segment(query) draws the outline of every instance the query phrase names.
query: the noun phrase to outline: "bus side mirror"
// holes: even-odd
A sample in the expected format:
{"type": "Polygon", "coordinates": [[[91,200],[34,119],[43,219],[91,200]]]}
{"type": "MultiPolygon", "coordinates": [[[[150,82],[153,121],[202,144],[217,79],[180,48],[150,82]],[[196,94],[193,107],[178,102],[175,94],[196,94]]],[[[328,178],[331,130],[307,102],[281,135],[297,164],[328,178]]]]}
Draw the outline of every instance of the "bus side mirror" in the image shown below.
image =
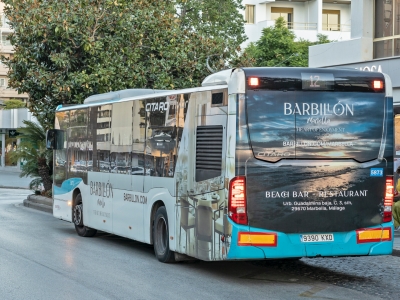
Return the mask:
{"type": "Polygon", "coordinates": [[[64,131],[56,129],[51,129],[46,132],[46,148],[52,150],[64,149],[64,131]]]}

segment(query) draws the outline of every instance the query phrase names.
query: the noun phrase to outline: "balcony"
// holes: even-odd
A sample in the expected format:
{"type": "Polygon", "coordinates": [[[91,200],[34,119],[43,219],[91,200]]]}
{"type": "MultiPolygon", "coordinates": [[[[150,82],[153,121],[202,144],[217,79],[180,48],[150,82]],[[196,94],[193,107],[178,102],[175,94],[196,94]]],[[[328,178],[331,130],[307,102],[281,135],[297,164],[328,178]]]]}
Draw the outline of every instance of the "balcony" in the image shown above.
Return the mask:
{"type": "Polygon", "coordinates": [[[323,24],[322,26],[322,30],[325,31],[333,31],[350,32],[351,30],[351,26],[347,24],[323,24]]]}
{"type": "MultiPolygon", "coordinates": [[[[296,35],[297,39],[305,39],[313,42],[317,41],[317,33],[327,35],[329,40],[336,41],[350,39],[351,32],[351,26],[347,24],[331,24],[330,23],[328,27],[325,23],[319,31],[317,23],[288,22],[286,26],[296,35]]],[[[272,20],[265,20],[255,23],[257,24],[247,24],[245,27],[245,32],[249,39],[242,45],[244,49],[251,41],[257,41],[261,37],[263,28],[274,26],[276,21],[272,20]]]]}

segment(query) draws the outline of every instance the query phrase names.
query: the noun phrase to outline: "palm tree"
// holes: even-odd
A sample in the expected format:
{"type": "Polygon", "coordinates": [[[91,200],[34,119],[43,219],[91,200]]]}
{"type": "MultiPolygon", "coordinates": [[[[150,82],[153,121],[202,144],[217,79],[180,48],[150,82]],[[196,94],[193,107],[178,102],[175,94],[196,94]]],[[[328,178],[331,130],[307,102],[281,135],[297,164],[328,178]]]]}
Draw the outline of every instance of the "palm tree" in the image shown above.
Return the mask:
{"type": "Polygon", "coordinates": [[[15,162],[22,159],[25,163],[21,167],[22,172],[21,172],[20,177],[27,177],[29,176],[34,178],[30,183],[29,188],[33,190],[38,188],[42,183],[43,185],[45,195],[52,191],[52,166],[53,154],[52,150],[47,150],[45,142],[46,138],[45,130],[38,124],[24,119],[23,123],[27,126],[18,128],[17,130],[20,134],[21,141],[18,148],[10,154],[10,161],[15,162]]]}

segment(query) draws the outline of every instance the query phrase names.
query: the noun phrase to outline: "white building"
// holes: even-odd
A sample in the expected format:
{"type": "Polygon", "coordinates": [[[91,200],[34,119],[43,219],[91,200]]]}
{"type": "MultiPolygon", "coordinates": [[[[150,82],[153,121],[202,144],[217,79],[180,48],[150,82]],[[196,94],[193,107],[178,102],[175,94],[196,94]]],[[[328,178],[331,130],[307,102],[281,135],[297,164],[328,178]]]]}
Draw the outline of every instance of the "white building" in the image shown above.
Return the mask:
{"type": "MultiPolygon", "coordinates": [[[[14,89],[8,88],[8,76],[7,78],[8,68],[0,62],[0,169],[6,165],[6,159],[7,153],[13,149],[15,143],[19,143],[19,139],[15,139],[6,141],[6,137],[10,137],[10,132],[14,132],[17,127],[24,126],[22,122],[24,120],[28,120],[37,121],[26,108],[20,109],[2,110],[3,100],[18,99],[27,103],[28,98],[28,94],[20,94],[14,89]]],[[[5,4],[0,1],[0,54],[8,58],[13,57],[14,50],[8,39],[9,34],[12,32],[7,19],[3,12],[5,4]]]]}
{"type": "Polygon", "coordinates": [[[388,74],[391,78],[393,86],[393,92],[395,104],[400,105],[400,77],[399,73],[400,67],[400,0],[361,0],[351,2],[351,15],[352,23],[350,40],[314,46],[309,48],[309,67],[344,67],[355,68],[367,71],[379,71],[388,74]]]}
{"type": "MultiPolygon", "coordinates": [[[[245,32],[249,39],[241,45],[243,48],[251,42],[255,42],[261,37],[262,29],[274,25],[277,18],[282,17],[286,20],[288,28],[292,30],[298,39],[300,38],[315,42],[319,33],[327,35],[329,40],[341,41],[350,39],[351,21],[351,0],[242,0],[245,7],[244,15],[246,24],[245,27],[245,32]]],[[[362,2],[363,0],[355,0],[352,2],[362,2]]]]}
{"type": "MultiPolygon", "coordinates": [[[[4,3],[0,1],[0,54],[8,58],[12,57],[14,52],[13,45],[12,47],[8,38],[9,34],[13,32],[9,25],[6,17],[3,12],[4,8],[4,3]]],[[[8,76],[7,78],[8,69],[5,65],[0,62],[0,105],[4,100],[17,99],[22,101],[27,102],[28,98],[28,94],[20,94],[14,89],[8,88],[8,76]]]]}
{"type": "MultiPolygon", "coordinates": [[[[6,166],[6,158],[8,153],[14,149],[16,145],[20,142],[18,138],[13,139],[6,143],[6,138],[12,138],[12,133],[15,132],[18,127],[23,127],[27,126],[22,121],[26,120],[38,123],[37,120],[27,108],[18,108],[20,109],[0,110],[0,160],[0,170],[6,166]]],[[[18,169],[20,166],[18,163],[17,165],[18,169]]]]}

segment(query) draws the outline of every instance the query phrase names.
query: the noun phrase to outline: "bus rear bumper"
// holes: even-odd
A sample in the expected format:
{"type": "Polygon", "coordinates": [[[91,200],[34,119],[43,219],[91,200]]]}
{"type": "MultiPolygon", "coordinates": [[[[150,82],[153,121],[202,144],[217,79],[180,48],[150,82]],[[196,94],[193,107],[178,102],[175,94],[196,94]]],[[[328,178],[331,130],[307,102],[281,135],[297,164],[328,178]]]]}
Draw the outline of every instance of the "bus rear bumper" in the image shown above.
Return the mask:
{"type": "Polygon", "coordinates": [[[339,232],[333,232],[333,241],[313,242],[302,242],[301,238],[302,234],[288,234],[280,232],[275,232],[244,226],[232,224],[232,234],[229,248],[226,258],[229,259],[280,259],[285,258],[316,257],[360,256],[373,255],[391,255],[393,247],[393,234],[394,230],[393,223],[389,222],[381,225],[364,229],[364,231],[372,231],[375,236],[379,232],[390,234],[386,238],[372,241],[368,240],[369,234],[362,236],[359,231],[339,232]],[[275,246],[272,238],[265,239],[271,241],[271,245],[264,245],[258,240],[261,245],[254,244],[250,242],[243,246],[243,238],[239,235],[244,233],[250,236],[250,240],[252,235],[261,236],[275,235],[276,239],[275,246]]]}

